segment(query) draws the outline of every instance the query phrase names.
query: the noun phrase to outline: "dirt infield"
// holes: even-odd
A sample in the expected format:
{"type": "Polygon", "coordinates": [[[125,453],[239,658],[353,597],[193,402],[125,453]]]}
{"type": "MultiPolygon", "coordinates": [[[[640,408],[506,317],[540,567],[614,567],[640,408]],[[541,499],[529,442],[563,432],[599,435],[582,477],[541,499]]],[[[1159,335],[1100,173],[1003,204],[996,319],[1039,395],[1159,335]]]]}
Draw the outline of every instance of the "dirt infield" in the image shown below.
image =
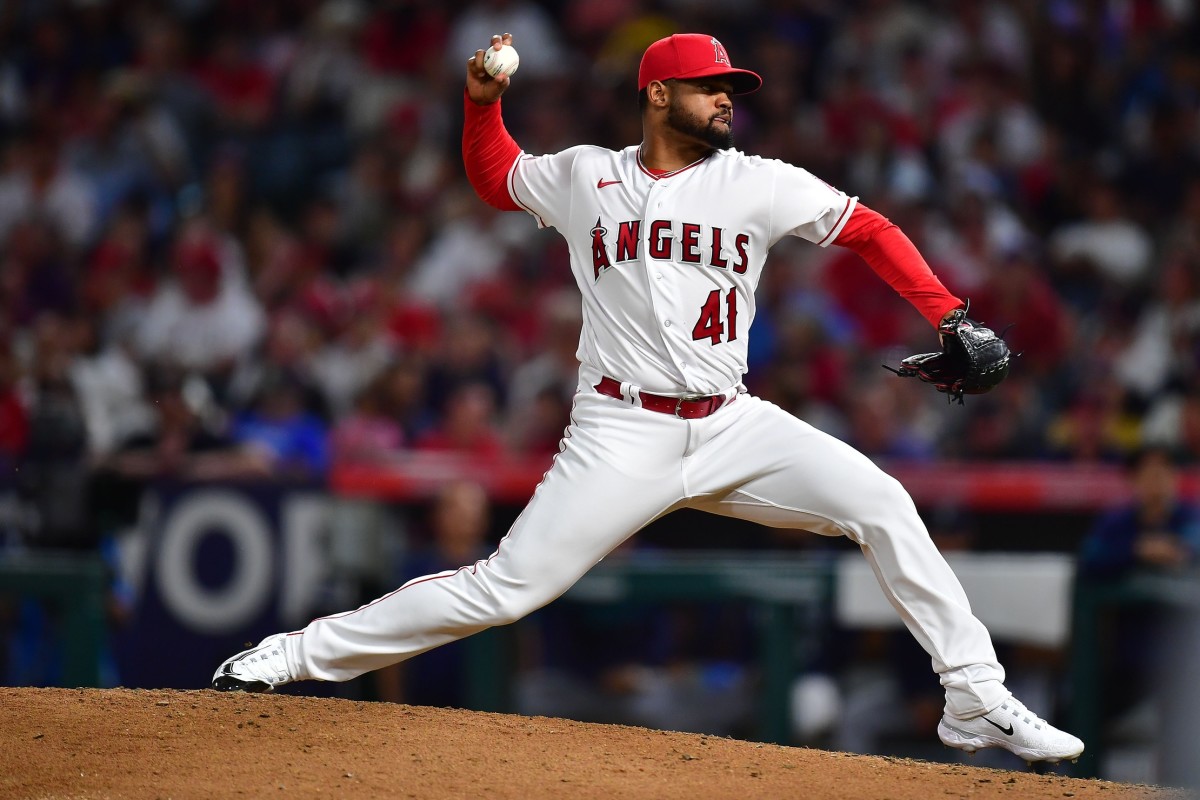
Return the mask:
{"type": "Polygon", "coordinates": [[[710,798],[1031,798],[1169,798],[1173,793],[1148,787],[758,744],[716,737],[537,718],[315,698],[198,691],[1,688],[0,693],[0,797],[34,799],[305,797],[385,798],[594,798],[706,800],[710,798]]]}

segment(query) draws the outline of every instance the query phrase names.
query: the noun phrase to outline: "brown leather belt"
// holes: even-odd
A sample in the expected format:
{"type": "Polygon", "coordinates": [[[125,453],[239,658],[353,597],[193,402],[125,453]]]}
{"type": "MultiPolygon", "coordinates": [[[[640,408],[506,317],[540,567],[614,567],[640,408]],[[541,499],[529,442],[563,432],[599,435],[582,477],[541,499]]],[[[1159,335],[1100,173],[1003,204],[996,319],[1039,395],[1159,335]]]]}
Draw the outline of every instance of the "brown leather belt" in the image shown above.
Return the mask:
{"type": "MultiPolygon", "coordinates": [[[[671,415],[681,419],[697,419],[706,417],[714,413],[734,398],[728,398],[723,394],[686,397],[681,398],[653,394],[639,389],[638,394],[642,407],[648,410],[671,415]]],[[[621,383],[612,378],[605,376],[594,387],[599,393],[618,400],[626,400],[621,391],[621,383]]]]}

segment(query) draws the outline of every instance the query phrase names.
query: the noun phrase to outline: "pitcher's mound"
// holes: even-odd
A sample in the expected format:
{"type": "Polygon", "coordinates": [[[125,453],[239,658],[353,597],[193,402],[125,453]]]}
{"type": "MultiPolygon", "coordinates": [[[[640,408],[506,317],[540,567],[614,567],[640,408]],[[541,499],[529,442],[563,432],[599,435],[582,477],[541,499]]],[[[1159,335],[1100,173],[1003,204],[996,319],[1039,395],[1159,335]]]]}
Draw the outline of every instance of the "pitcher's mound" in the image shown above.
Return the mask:
{"type": "Polygon", "coordinates": [[[208,691],[54,689],[0,688],[0,798],[224,798],[233,797],[460,798],[509,798],[527,800],[543,797],[708,800],[712,798],[976,798],[1167,798],[1172,793],[1149,787],[837,753],[627,727],[390,704],[208,691]]]}

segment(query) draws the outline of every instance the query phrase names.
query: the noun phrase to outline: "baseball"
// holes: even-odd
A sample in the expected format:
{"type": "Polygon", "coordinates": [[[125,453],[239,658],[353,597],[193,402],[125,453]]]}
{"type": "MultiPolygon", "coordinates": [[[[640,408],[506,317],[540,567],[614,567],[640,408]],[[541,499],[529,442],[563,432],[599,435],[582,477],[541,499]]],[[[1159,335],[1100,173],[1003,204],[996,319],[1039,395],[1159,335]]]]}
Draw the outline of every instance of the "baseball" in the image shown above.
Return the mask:
{"type": "Polygon", "coordinates": [[[486,50],[483,61],[484,69],[493,77],[503,74],[511,75],[516,72],[519,65],[519,56],[516,50],[510,45],[503,45],[498,51],[490,47],[486,50]]]}

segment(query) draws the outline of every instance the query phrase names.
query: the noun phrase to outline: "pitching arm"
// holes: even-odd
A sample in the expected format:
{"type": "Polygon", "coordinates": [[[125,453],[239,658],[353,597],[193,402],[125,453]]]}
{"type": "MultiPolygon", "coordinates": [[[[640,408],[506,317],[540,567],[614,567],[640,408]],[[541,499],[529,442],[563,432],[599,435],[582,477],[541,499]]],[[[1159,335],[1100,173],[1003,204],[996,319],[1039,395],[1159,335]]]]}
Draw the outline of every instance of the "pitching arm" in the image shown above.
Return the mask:
{"type": "MultiPolygon", "coordinates": [[[[481,199],[499,210],[514,211],[523,210],[512,200],[507,187],[507,177],[514,163],[521,153],[521,149],[505,128],[501,113],[500,97],[511,83],[508,75],[490,76],[483,68],[484,50],[479,50],[468,60],[464,98],[463,159],[468,179],[481,199]]],[[[493,36],[490,47],[498,49],[504,44],[513,44],[511,35],[493,36]]]]}
{"type": "Polygon", "coordinates": [[[486,105],[477,105],[464,95],[463,159],[468,178],[479,197],[495,208],[507,211],[518,211],[523,210],[512,200],[507,187],[507,175],[522,151],[503,125],[499,102],[486,105]]]}

